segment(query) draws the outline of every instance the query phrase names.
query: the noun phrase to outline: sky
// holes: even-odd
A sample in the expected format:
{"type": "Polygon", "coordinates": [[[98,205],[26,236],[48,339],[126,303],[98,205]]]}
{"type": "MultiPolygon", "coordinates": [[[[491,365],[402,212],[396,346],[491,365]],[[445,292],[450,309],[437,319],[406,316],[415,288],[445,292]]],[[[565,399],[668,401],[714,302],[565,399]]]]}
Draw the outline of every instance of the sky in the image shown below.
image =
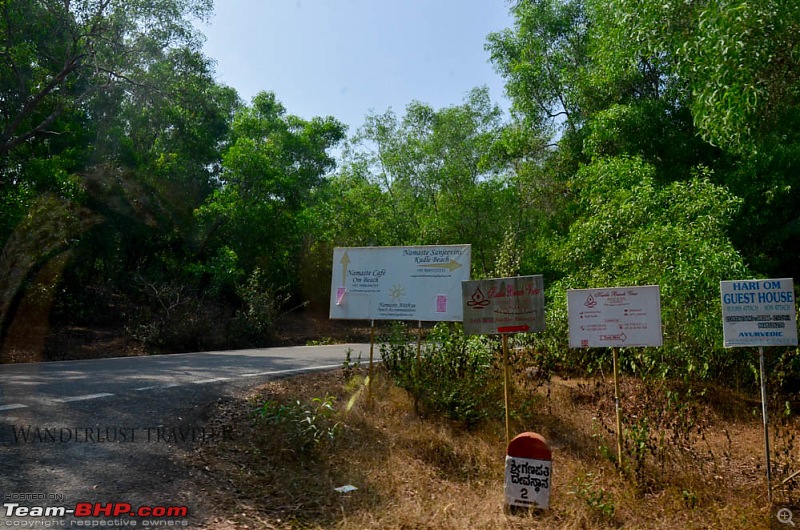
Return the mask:
{"type": "Polygon", "coordinates": [[[205,54],[215,60],[218,81],[236,89],[242,99],[248,102],[261,90],[273,91],[289,113],[308,119],[317,116],[334,116],[348,126],[348,134],[354,133],[369,112],[383,113],[391,107],[398,116],[404,115],[406,106],[414,100],[426,103],[437,109],[462,103],[470,89],[488,85],[492,100],[507,110],[503,79],[495,72],[484,47],[488,33],[513,27],[506,0],[215,0],[215,13],[209,22],[197,26],[206,35],[205,54]]]}

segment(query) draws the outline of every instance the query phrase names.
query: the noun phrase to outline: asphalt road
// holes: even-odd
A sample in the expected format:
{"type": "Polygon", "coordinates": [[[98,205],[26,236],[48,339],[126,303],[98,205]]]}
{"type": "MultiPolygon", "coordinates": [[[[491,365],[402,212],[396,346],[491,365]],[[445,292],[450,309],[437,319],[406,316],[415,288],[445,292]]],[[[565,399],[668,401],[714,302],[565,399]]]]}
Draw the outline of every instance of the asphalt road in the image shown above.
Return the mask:
{"type": "MultiPolygon", "coordinates": [[[[0,365],[0,491],[4,505],[0,513],[0,529],[23,520],[19,513],[35,506],[75,508],[76,503],[128,503],[132,506],[189,506],[189,525],[203,514],[202,501],[193,490],[191,473],[181,462],[180,455],[207,439],[227,435],[205,427],[208,414],[218,401],[275,378],[309,371],[341,367],[348,347],[365,360],[369,357],[369,344],[345,344],[341,345],[278,348],[12,365],[0,365]]],[[[39,527],[71,527],[88,519],[54,517],[29,511],[28,521],[39,520],[39,527]]],[[[96,520],[117,521],[121,527],[134,518],[118,519],[101,513],[96,520]]]]}

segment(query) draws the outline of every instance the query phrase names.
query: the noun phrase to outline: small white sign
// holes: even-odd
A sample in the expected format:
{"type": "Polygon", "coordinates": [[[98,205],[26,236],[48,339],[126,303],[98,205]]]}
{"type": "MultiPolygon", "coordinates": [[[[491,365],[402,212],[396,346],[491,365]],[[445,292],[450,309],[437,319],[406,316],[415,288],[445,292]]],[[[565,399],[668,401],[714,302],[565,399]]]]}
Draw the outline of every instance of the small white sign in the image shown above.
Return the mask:
{"type": "Polygon", "coordinates": [[[610,347],[643,347],[648,346],[659,347],[663,345],[659,286],[641,286],[592,289],[569,290],[567,294],[569,329],[569,348],[610,347]]]}
{"type": "Polygon", "coordinates": [[[550,485],[552,462],[545,460],[535,460],[506,456],[505,475],[505,485],[504,489],[506,504],[510,506],[536,507],[544,509],[549,509],[550,485]]]}
{"type": "Polygon", "coordinates": [[[776,279],[721,281],[720,286],[722,309],[724,347],[783,346],[798,346],[793,278],[776,279]]]}
{"type": "Polygon", "coordinates": [[[444,246],[368,247],[334,248],[333,256],[332,279],[330,302],[330,318],[337,319],[447,321],[462,321],[461,298],[461,282],[469,279],[471,263],[471,245],[449,245],[444,246]]]}

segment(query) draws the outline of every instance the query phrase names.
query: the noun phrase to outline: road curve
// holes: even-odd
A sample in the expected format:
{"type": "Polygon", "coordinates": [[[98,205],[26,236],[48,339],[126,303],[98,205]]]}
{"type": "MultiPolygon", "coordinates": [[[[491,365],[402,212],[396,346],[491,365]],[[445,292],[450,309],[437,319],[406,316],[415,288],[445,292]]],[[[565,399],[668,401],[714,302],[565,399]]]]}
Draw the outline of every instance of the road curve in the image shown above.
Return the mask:
{"type": "MultiPolygon", "coordinates": [[[[205,428],[206,414],[219,399],[238,393],[272,379],[309,371],[341,367],[348,349],[352,350],[352,360],[369,358],[369,344],[342,344],[336,345],[291,347],[11,365],[0,365],[0,492],[3,496],[3,508],[0,512],[0,529],[26,519],[20,515],[27,511],[27,521],[38,521],[39,527],[73,527],[76,523],[74,516],[61,517],[56,507],[74,508],[78,502],[139,506],[188,506],[188,518],[173,520],[191,525],[202,515],[202,499],[193,498],[189,471],[181,464],[180,453],[190,450],[203,440],[224,435],[205,428]],[[36,516],[35,506],[54,507],[36,516]]],[[[122,515],[121,519],[101,511],[98,517],[78,521],[101,520],[121,526],[143,520],[122,515]]]]}

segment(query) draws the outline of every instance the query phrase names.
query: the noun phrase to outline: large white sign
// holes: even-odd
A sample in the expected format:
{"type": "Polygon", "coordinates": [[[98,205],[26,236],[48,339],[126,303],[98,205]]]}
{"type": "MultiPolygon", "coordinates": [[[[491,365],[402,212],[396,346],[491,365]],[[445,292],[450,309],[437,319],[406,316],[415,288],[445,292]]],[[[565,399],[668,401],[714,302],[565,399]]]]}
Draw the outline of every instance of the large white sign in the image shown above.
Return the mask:
{"type": "Polygon", "coordinates": [[[461,292],[461,281],[469,280],[471,260],[471,245],[450,245],[446,246],[370,247],[334,248],[330,307],[330,319],[366,319],[436,321],[462,321],[461,292]]]}
{"type": "Polygon", "coordinates": [[[464,333],[469,334],[494,334],[543,331],[545,327],[544,298],[543,277],[539,275],[469,281],[462,284],[463,318],[464,333]]]}
{"type": "Polygon", "coordinates": [[[725,281],[720,282],[722,307],[724,347],[771,346],[794,346],[798,345],[793,278],[778,279],[725,281]]]}
{"type": "Polygon", "coordinates": [[[659,286],[643,286],[639,287],[621,287],[594,289],[569,290],[567,294],[569,329],[569,347],[574,348],[603,347],[627,347],[662,346],[663,342],[662,333],[659,286]]]}

